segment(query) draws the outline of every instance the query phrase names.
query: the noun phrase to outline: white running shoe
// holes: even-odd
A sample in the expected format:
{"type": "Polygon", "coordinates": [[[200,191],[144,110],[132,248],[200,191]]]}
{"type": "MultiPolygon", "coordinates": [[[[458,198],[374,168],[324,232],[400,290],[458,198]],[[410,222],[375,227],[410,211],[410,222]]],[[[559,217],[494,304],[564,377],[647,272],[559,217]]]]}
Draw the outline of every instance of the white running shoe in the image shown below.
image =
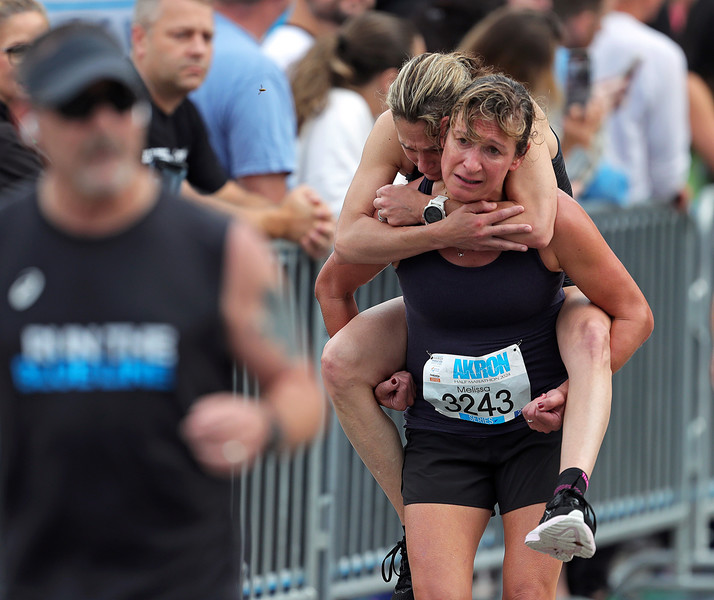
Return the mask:
{"type": "Polygon", "coordinates": [[[582,558],[589,558],[594,555],[596,548],[594,537],[596,526],[596,521],[594,513],[590,505],[578,491],[573,488],[566,488],[559,491],[546,506],[544,514],[538,526],[525,537],[525,544],[532,549],[549,555],[564,562],[569,562],[575,556],[582,558]]]}

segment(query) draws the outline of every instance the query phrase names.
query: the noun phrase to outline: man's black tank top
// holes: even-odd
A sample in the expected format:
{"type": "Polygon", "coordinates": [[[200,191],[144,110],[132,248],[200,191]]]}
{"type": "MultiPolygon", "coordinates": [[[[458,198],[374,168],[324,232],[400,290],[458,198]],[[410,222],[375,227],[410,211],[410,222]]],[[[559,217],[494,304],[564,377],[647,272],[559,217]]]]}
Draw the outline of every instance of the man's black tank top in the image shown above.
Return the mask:
{"type": "Polygon", "coordinates": [[[162,195],[142,220],[116,235],[94,239],[70,236],[50,225],[40,213],[35,193],[0,210],[0,400],[1,420],[3,580],[8,598],[25,600],[194,599],[236,599],[235,529],[230,518],[230,483],[205,474],[180,436],[179,425],[194,401],[203,394],[232,389],[232,361],[227,350],[219,302],[228,221],[179,198],[162,195]]]}

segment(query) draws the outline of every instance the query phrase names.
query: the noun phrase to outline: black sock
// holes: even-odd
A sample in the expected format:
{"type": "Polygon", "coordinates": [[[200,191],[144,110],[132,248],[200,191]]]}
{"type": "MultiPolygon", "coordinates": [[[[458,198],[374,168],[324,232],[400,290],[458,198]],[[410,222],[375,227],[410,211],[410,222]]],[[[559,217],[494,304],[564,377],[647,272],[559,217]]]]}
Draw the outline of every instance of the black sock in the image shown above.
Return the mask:
{"type": "Polygon", "coordinates": [[[561,472],[557,480],[556,492],[564,488],[576,488],[580,494],[584,495],[587,490],[589,483],[587,475],[585,472],[578,468],[569,468],[561,472]]]}

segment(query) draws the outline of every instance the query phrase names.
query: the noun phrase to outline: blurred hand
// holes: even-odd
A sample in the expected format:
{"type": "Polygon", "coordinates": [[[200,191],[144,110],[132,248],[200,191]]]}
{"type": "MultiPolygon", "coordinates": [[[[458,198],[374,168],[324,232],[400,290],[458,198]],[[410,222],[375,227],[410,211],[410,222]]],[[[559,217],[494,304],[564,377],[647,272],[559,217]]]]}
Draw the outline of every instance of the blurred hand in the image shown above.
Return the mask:
{"type": "Polygon", "coordinates": [[[564,145],[570,148],[574,146],[580,146],[584,148],[590,148],[596,135],[600,129],[604,120],[606,113],[604,99],[597,97],[592,97],[586,106],[575,104],[571,105],[568,111],[564,117],[563,130],[564,145]]]}
{"type": "Polygon", "coordinates": [[[594,82],[592,89],[592,94],[602,102],[606,115],[615,110],[620,106],[627,96],[632,79],[630,75],[625,74],[610,77],[594,82]]]}
{"type": "Polygon", "coordinates": [[[551,390],[528,403],[523,409],[523,415],[531,429],[544,433],[548,433],[559,430],[562,426],[563,415],[565,410],[567,395],[567,382],[555,389],[551,390]]]}
{"type": "Polygon", "coordinates": [[[391,378],[377,385],[375,389],[375,396],[379,404],[383,406],[394,410],[403,411],[414,403],[416,392],[414,381],[410,373],[406,371],[400,371],[393,374],[391,378]]]}
{"type": "Polygon", "coordinates": [[[312,189],[305,185],[301,185],[292,190],[285,198],[280,206],[281,211],[286,221],[286,233],[285,238],[299,244],[312,258],[322,258],[328,254],[334,241],[335,227],[335,221],[329,208],[312,189]]]}
{"type": "Polygon", "coordinates": [[[228,476],[234,472],[252,464],[267,442],[271,428],[271,417],[263,404],[227,393],[217,393],[201,397],[194,404],[181,425],[181,433],[196,459],[207,472],[219,476],[228,476]]]}

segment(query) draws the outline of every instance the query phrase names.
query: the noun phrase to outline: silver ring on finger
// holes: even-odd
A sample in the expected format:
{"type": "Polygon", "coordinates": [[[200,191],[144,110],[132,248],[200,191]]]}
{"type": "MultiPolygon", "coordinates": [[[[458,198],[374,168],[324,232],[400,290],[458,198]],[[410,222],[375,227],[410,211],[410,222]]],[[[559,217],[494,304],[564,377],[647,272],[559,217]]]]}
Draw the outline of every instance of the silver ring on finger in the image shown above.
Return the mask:
{"type": "Polygon", "coordinates": [[[379,209],[377,213],[377,217],[379,221],[383,223],[387,222],[387,218],[383,217],[381,214],[381,209],[379,209]]]}
{"type": "Polygon", "coordinates": [[[529,419],[527,419],[528,424],[529,423],[533,423],[533,420],[529,419]]]}

